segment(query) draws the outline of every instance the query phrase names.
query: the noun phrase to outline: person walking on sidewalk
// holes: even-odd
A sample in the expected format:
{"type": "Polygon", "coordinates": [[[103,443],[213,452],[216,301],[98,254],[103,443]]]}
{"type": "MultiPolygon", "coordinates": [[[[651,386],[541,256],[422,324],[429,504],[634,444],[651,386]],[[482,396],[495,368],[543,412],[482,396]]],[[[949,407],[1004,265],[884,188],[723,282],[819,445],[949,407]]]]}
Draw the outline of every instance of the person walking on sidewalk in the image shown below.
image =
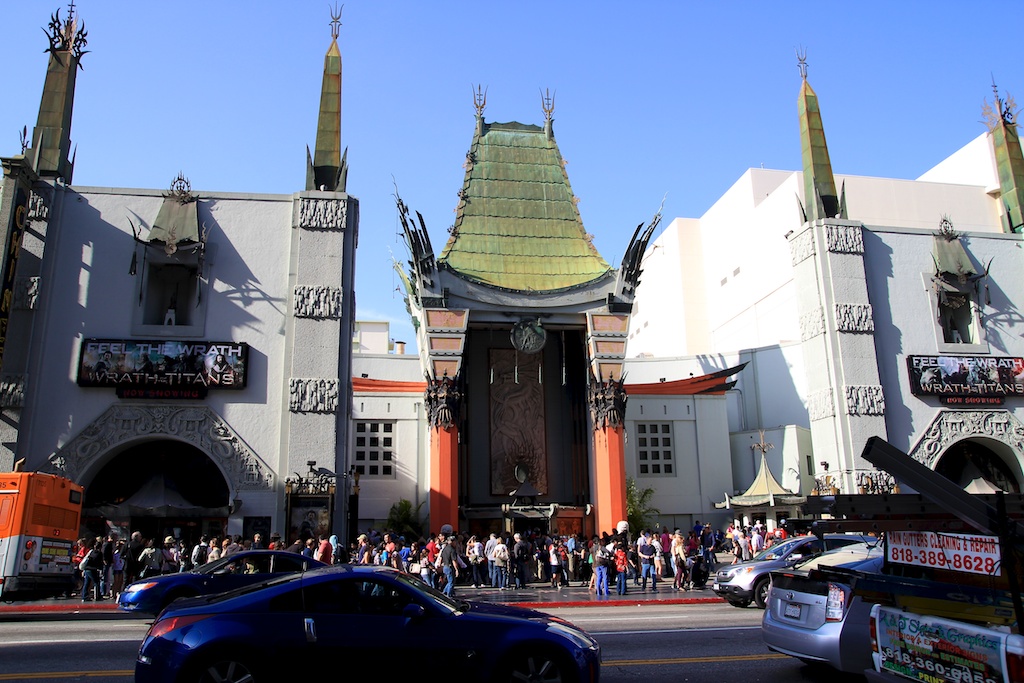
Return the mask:
{"type": "Polygon", "coordinates": [[[512,552],[515,564],[515,589],[521,589],[526,588],[530,581],[530,561],[533,554],[532,547],[529,541],[525,540],[520,533],[515,533],[513,537],[514,541],[512,552]]]}
{"type": "Polygon", "coordinates": [[[608,587],[608,577],[609,565],[612,561],[612,557],[608,550],[607,545],[596,540],[592,546],[593,560],[593,567],[595,575],[595,589],[598,596],[609,594],[608,587]]]}
{"type": "Polygon", "coordinates": [[[651,577],[652,592],[657,592],[657,574],[654,563],[655,555],[655,548],[651,542],[650,531],[644,530],[638,540],[637,551],[640,559],[642,583],[641,590],[646,592],[647,588],[648,577],[651,577]]]}
{"type": "Polygon", "coordinates": [[[626,550],[625,545],[622,541],[617,541],[614,553],[614,562],[617,573],[616,575],[617,591],[619,595],[626,595],[628,591],[627,588],[627,573],[630,565],[626,550]]]}

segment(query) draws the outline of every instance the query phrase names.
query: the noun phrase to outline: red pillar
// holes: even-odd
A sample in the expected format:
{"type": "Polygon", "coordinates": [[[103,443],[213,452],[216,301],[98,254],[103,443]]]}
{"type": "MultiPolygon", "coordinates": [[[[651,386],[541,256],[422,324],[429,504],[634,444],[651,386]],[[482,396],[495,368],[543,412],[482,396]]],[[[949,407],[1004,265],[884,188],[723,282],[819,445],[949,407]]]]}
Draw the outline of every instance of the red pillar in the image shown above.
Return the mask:
{"type": "Polygon", "coordinates": [[[454,426],[448,428],[436,427],[431,429],[429,516],[429,530],[436,533],[443,524],[450,524],[457,530],[459,526],[458,506],[458,429],[454,426]]]}
{"type": "Polygon", "coordinates": [[[605,532],[614,533],[617,522],[626,520],[626,489],[624,429],[620,426],[607,425],[594,432],[595,456],[596,511],[597,531],[598,535],[605,532]]]}

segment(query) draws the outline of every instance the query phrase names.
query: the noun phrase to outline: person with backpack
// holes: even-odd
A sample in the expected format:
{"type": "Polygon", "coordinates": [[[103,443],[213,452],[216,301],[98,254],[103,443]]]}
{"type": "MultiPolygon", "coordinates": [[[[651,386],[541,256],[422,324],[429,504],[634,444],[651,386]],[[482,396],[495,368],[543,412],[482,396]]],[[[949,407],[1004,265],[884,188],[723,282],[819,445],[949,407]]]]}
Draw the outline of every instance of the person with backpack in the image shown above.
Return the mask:
{"type": "Polygon", "coordinates": [[[82,559],[79,566],[83,576],[82,593],[82,602],[89,601],[98,601],[101,595],[100,574],[104,566],[102,550],[102,539],[96,539],[91,548],[82,559]]]}
{"type": "Polygon", "coordinates": [[[190,554],[190,558],[193,569],[197,569],[203,565],[208,561],[209,547],[209,539],[206,534],[202,534],[198,543],[194,546],[190,554]]]}

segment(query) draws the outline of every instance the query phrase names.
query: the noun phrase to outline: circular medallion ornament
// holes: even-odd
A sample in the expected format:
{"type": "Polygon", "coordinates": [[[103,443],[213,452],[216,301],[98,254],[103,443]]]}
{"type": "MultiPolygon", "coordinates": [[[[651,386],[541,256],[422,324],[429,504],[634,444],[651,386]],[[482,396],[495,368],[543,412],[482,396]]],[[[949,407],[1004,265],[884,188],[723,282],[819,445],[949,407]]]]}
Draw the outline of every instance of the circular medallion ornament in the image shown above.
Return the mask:
{"type": "Polygon", "coordinates": [[[514,348],[519,351],[530,354],[536,353],[544,347],[546,340],[546,332],[541,325],[539,320],[521,320],[513,326],[510,335],[511,342],[514,348]]]}

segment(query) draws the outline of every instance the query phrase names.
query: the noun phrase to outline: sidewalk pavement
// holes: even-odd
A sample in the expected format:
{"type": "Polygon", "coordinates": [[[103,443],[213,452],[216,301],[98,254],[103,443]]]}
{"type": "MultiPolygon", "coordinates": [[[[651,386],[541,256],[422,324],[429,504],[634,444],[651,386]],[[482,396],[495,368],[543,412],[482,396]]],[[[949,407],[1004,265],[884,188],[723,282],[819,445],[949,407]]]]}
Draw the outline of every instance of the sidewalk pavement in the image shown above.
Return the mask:
{"type": "MultiPolygon", "coordinates": [[[[516,605],[541,610],[563,607],[636,606],[642,603],[671,604],[695,604],[723,602],[710,588],[710,583],[706,588],[686,591],[673,591],[671,582],[659,583],[659,589],[655,592],[649,589],[645,592],[630,583],[627,595],[619,596],[611,586],[608,596],[598,596],[596,592],[578,583],[554,589],[547,583],[534,582],[522,590],[485,588],[476,589],[469,585],[459,584],[455,593],[457,598],[516,605]]],[[[6,617],[40,615],[88,615],[121,614],[138,618],[139,614],[121,613],[114,600],[107,600],[83,602],[77,598],[53,598],[43,600],[7,603],[0,602],[0,621],[6,617]]]]}

